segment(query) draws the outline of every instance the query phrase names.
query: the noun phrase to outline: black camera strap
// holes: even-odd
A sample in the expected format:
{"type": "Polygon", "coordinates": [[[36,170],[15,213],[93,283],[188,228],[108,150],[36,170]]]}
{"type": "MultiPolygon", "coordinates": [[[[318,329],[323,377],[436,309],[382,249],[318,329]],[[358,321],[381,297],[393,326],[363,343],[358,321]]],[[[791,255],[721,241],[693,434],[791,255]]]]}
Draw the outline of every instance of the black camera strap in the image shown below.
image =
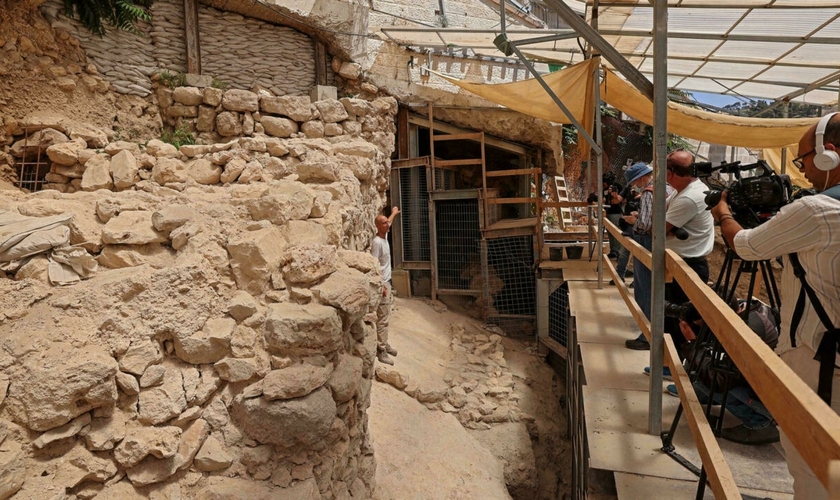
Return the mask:
{"type": "Polygon", "coordinates": [[[806,294],[819,318],[822,323],[827,329],[822,338],[817,349],[814,359],[820,362],[817,393],[827,404],[831,405],[832,384],[835,365],[835,359],[840,339],[840,329],[835,328],[832,322],[811,286],[806,282],[805,271],[800,262],[796,253],[790,253],[789,257],[795,276],[800,279],[802,286],[793,313],[790,329],[791,347],[796,347],[795,335],[803,314],[806,294]]]}

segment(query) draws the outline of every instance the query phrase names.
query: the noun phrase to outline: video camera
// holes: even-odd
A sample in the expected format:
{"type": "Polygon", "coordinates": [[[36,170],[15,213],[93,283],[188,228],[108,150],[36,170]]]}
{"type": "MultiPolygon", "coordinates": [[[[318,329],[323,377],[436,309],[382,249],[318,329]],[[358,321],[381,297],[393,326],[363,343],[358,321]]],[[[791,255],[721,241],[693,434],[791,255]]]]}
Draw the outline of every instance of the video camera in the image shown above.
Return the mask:
{"type": "Polygon", "coordinates": [[[702,319],[701,315],[694,305],[690,302],[678,303],[666,302],[664,306],[664,316],[667,317],[676,318],[682,321],[691,322],[702,319]]]}
{"type": "Polygon", "coordinates": [[[741,166],[741,162],[723,163],[717,167],[708,162],[694,163],[693,177],[701,178],[710,188],[704,200],[709,210],[720,202],[722,192],[726,192],[728,201],[734,218],[744,228],[754,228],[765,222],[777,213],[779,209],[791,201],[792,184],[789,176],[777,174],[764,160],[751,164],[741,166]],[[734,180],[728,184],[710,178],[714,172],[734,175],[734,180]],[[746,172],[751,172],[749,176],[741,176],[746,172]]]}

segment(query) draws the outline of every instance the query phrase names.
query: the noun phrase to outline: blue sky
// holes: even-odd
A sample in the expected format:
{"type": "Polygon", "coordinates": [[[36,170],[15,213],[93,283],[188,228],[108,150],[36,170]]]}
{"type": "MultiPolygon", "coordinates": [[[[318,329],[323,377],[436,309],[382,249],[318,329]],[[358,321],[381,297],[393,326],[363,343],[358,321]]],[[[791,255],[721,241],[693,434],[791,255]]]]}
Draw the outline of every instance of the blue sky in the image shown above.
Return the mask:
{"type": "Polygon", "coordinates": [[[732,103],[745,101],[745,99],[740,99],[730,96],[711,93],[695,92],[691,92],[695,99],[699,102],[712,105],[721,108],[732,103]]]}

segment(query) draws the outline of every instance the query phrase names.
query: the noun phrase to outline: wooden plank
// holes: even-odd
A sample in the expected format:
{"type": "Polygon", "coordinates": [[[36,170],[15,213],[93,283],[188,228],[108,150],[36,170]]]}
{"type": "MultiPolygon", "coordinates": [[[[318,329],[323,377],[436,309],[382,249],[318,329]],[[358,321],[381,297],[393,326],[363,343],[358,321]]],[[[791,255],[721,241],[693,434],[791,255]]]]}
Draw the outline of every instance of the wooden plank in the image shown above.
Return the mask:
{"type": "Polygon", "coordinates": [[[488,204],[509,204],[532,203],[537,203],[539,200],[539,198],[533,197],[519,197],[517,198],[485,198],[488,204]]]}
{"type": "Polygon", "coordinates": [[[480,290],[472,290],[450,289],[437,289],[437,295],[455,295],[476,296],[480,296],[483,292],[480,290]]]}
{"type": "Polygon", "coordinates": [[[565,359],[569,358],[568,357],[568,352],[567,348],[561,345],[560,343],[549,337],[540,336],[538,339],[540,343],[541,343],[560,356],[565,359]]]}
{"type": "Polygon", "coordinates": [[[519,228],[497,229],[481,229],[483,238],[488,239],[523,236],[532,236],[537,232],[535,226],[524,226],[519,228]]]}
{"type": "MultiPolygon", "coordinates": [[[[402,269],[404,252],[403,241],[403,224],[399,223],[392,226],[391,230],[392,242],[392,251],[394,259],[394,269],[402,269]]],[[[389,189],[392,206],[396,206],[405,208],[401,195],[401,182],[399,173],[396,169],[391,169],[390,174],[390,178],[389,189]]],[[[400,222],[403,222],[401,217],[400,222]]]]}
{"type": "Polygon", "coordinates": [[[547,202],[543,201],[541,206],[548,208],[585,208],[590,205],[586,202],[573,202],[569,201],[553,202],[547,202]]]}
{"type": "Polygon", "coordinates": [[[535,169],[514,169],[504,170],[488,171],[486,176],[490,177],[517,176],[520,175],[533,175],[536,173],[540,172],[540,169],[535,169]]]}
{"type": "MultiPolygon", "coordinates": [[[[433,117],[434,111],[433,103],[430,101],[428,104],[429,130],[430,140],[429,139],[430,147],[430,157],[431,157],[428,181],[430,187],[428,191],[436,191],[435,178],[435,170],[436,162],[435,153],[434,129],[435,122],[433,117]]],[[[432,300],[435,300],[434,293],[434,286],[433,291],[432,300]]]]}
{"type": "Polygon", "coordinates": [[[830,461],[840,459],[840,417],[753,332],[732,309],[703,282],[690,267],[671,250],[666,250],[666,265],[720,342],[784,432],[792,442],[821,483],[828,489],[830,481],[828,470],[830,461]]]}
{"type": "Polygon", "coordinates": [[[698,399],[688,375],[681,362],[672,338],[670,334],[664,334],[665,360],[669,366],[681,400],[685,416],[707,474],[707,478],[715,495],[715,499],[740,499],[741,496],[731,471],[704,414],[704,410],[698,399]]]}
{"type": "Polygon", "coordinates": [[[434,163],[436,167],[458,166],[469,165],[478,165],[482,163],[482,159],[478,158],[476,159],[467,159],[445,160],[437,159],[434,163]]]}
{"type": "MultiPolygon", "coordinates": [[[[514,153],[525,155],[529,154],[531,150],[520,144],[514,143],[491,137],[485,135],[483,139],[485,143],[497,148],[514,153]]],[[[443,122],[434,122],[434,129],[450,134],[467,133],[476,133],[473,131],[453,126],[443,122]]],[[[414,113],[409,113],[409,120],[410,123],[424,127],[431,128],[429,118],[418,115],[414,113]]]]}
{"type": "Polygon", "coordinates": [[[438,191],[429,193],[430,199],[437,201],[442,200],[479,199],[479,189],[463,189],[461,190],[456,190],[438,191]]]}
{"type": "Polygon", "coordinates": [[[533,227],[537,225],[537,218],[533,217],[528,218],[520,219],[503,219],[489,226],[487,230],[507,229],[521,227],[533,227]]]}
{"type": "Polygon", "coordinates": [[[420,166],[425,166],[429,165],[430,157],[426,156],[422,157],[402,159],[398,160],[392,160],[392,170],[395,170],[420,166]]]}
{"type": "Polygon", "coordinates": [[[402,261],[402,268],[408,270],[431,270],[431,262],[413,261],[402,261]]]}
{"type": "Polygon", "coordinates": [[[840,500],[840,461],[836,460],[832,460],[829,464],[829,478],[830,482],[828,490],[830,500],[840,500]]]}
{"type": "Polygon", "coordinates": [[[464,133],[456,133],[443,135],[441,134],[432,136],[434,141],[444,141],[463,140],[467,140],[480,141],[482,133],[477,132],[468,132],[464,133]]]}
{"type": "Polygon", "coordinates": [[[641,310],[634,298],[631,294],[629,289],[622,278],[619,278],[616,270],[609,259],[608,256],[604,255],[604,269],[608,270],[613,279],[620,294],[624,300],[641,331],[649,342],[651,338],[650,322],[641,310]]]}
{"type": "Polygon", "coordinates": [[[201,75],[201,62],[198,15],[197,6],[197,0],[184,0],[184,13],[185,35],[186,54],[187,64],[187,73],[201,75]]]}
{"type": "Polygon", "coordinates": [[[327,66],[328,68],[327,59],[328,55],[325,45],[321,41],[316,39],[314,42],[315,46],[315,61],[316,85],[327,85],[328,80],[327,77],[327,66]]]}
{"type": "MultiPolygon", "coordinates": [[[[410,141],[409,143],[410,128],[408,120],[408,107],[401,105],[398,108],[398,112],[396,117],[397,135],[397,148],[398,158],[403,159],[410,157],[410,141]]],[[[392,168],[395,168],[393,162],[392,163],[392,168]]]]}

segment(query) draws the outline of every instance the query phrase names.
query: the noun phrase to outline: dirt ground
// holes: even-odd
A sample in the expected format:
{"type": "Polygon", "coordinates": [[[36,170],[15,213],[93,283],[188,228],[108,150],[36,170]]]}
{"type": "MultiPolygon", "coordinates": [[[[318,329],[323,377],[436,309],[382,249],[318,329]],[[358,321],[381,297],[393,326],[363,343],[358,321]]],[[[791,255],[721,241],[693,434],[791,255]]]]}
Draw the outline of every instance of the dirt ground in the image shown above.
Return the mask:
{"type": "MultiPolygon", "coordinates": [[[[464,429],[454,414],[428,408],[407,394],[379,381],[374,382],[368,415],[377,461],[375,499],[499,499],[512,498],[565,499],[570,495],[570,445],[565,435],[566,416],[559,403],[564,383],[537,352],[532,339],[503,338],[504,357],[514,381],[513,397],[523,415],[521,421],[494,424],[483,430],[464,429]]],[[[397,298],[392,316],[389,342],[399,351],[394,368],[408,378],[426,385],[446,386],[447,368],[453,358],[451,325],[462,325],[465,331],[488,334],[479,323],[461,312],[446,309],[440,304],[417,298],[407,299],[397,298]]]]}

